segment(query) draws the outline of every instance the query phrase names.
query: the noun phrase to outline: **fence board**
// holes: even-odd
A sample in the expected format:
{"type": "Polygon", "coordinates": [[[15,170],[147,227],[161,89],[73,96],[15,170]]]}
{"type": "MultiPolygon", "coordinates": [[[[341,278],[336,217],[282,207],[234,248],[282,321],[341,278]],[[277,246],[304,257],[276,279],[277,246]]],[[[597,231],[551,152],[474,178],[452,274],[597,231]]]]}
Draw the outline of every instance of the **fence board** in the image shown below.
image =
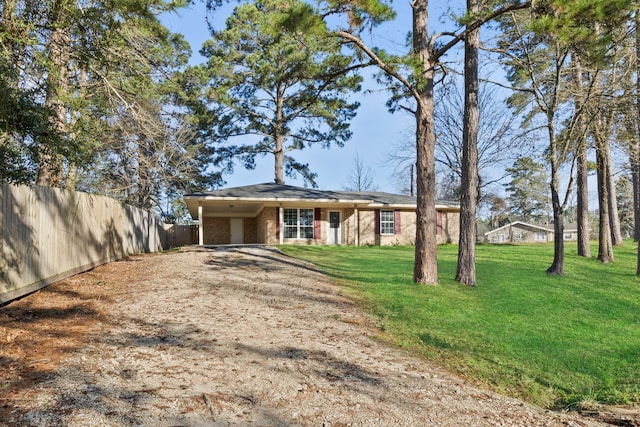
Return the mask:
{"type": "Polygon", "coordinates": [[[134,253],[159,251],[170,246],[178,246],[173,242],[168,242],[166,226],[152,213],[120,203],[112,198],[47,187],[30,187],[2,184],[0,191],[0,305],[41,288],[58,280],[107,262],[113,261],[134,253]]]}

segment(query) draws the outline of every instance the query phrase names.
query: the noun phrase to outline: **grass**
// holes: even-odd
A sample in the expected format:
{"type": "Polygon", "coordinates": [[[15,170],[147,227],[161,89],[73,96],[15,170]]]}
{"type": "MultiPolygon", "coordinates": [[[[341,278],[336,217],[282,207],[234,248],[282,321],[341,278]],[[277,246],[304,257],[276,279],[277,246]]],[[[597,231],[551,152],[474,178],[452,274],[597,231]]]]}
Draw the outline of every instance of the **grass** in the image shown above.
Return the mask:
{"type": "Polygon", "coordinates": [[[424,286],[412,283],[413,247],[332,247],[282,246],[281,250],[289,255],[310,261],[335,279],[345,292],[361,303],[376,319],[385,339],[432,359],[471,380],[512,396],[518,397],[548,408],[564,408],[592,402],[615,404],[632,404],[640,402],[640,279],[636,278],[636,247],[630,241],[615,250],[616,262],[608,264],[576,256],[575,244],[566,247],[566,275],[562,277],[546,276],[545,269],[552,263],[552,245],[478,245],[476,257],[478,287],[472,288],[454,282],[458,246],[443,246],[438,249],[439,286],[424,286]]]}

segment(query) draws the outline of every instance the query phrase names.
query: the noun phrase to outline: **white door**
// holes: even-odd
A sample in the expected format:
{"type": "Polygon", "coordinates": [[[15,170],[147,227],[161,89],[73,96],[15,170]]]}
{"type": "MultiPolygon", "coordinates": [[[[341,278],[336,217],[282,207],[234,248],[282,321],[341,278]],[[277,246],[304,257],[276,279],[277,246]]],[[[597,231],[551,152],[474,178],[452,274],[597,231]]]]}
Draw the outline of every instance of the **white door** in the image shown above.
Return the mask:
{"type": "Polygon", "coordinates": [[[332,245],[337,245],[341,244],[341,216],[339,211],[329,211],[329,223],[327,240],[327,244],[332,245]]]}
{"type": "Polygon", "coordinates": [[[243,218],[231,218],[230,221],[230,244],[244,244],[243,229],[243,218]]]}

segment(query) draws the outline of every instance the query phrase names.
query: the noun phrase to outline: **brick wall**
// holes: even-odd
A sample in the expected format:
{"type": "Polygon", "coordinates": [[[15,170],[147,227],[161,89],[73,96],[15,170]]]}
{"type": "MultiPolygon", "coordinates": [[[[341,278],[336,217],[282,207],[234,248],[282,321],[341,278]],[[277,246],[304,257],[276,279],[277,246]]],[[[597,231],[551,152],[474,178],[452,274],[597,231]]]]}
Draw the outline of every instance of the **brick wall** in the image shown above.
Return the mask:
{"type": "Polygon", "coordinates": [[[229,218],[215,218],[205,217],[203,220],[204,241],[202,242],[206,245],[217,244],[229,244],[231,239],[230,230],[230,222],[229,218]]]}

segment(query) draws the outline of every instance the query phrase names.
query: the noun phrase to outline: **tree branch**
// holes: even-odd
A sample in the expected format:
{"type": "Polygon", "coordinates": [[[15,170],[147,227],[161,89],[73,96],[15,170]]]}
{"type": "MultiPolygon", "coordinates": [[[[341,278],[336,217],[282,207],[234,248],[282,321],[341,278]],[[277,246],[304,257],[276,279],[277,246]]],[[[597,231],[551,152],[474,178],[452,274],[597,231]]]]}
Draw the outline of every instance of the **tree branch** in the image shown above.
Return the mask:
{"type": "Polygon", "coordinates": [[[404,86],[414,97],[418,97],[418,94],[413,86],[405,77],[400,74],[392,67],[383,60],[357,36],[354,35],[346,31],[338,31],[334,34],[354,44],[371,59],[373,63],[382,69],[386,73],[394,78],[404,86]]]}
{"type": "Polygon", "coordinates": [[[433,36],[430,42],[430,48],[434,54],[434,58],[437,60],[449,50],[457,44],[465,39],[468,33],[476,30],[486,23],[506,13],[519,10],[525,9],[531,6],[531,1],[524,1],[523,3],[509,4],[492,11],[491,13],[474,21],[466,26],[464,30],[457,34],[452,35],[451,33],[441,33],[433,36]],[[443,36],[451,36],[454,38],[438,49],[435,49],[435,44],[438,38],[443,36]]]}

